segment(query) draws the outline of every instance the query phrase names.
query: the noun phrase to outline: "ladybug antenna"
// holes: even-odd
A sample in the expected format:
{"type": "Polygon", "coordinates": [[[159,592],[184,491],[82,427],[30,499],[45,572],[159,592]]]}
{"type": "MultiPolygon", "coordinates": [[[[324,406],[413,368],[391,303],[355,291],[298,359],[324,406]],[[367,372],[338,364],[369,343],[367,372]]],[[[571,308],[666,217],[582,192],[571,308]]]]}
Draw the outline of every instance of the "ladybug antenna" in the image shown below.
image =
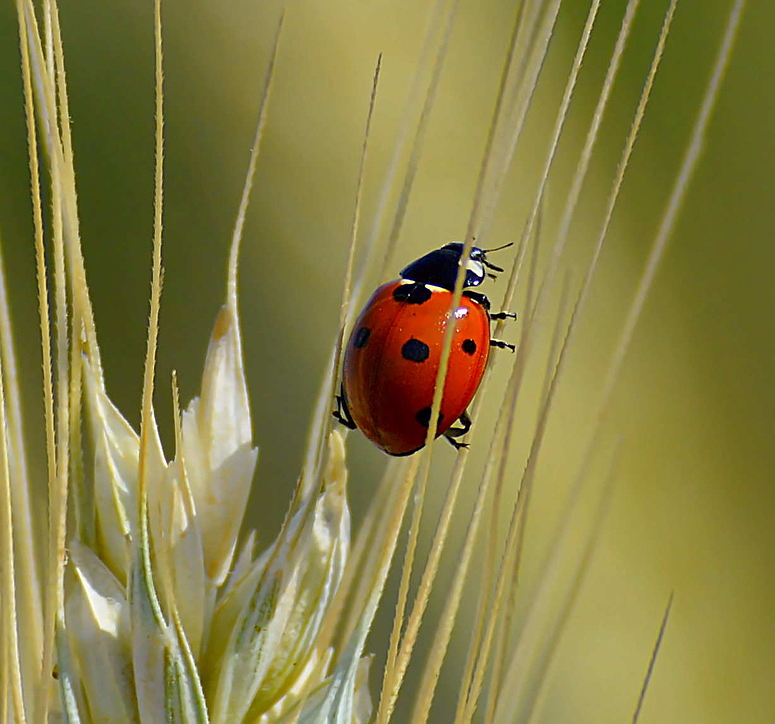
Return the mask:
{"type": "Polygon", "coordinates": [[[514,242],[510,242],[501,246],[491,249],[482,250],[483,252],[488,253],[496,252],[514,245],[514,242]]]}
{"type": "MultiPolygon", "coordinates": [[[[482,250],[482,257],[480,260],[485,267],[497,272],[503,272],[504,269],[488,261],[486,257],[487,254],[507,248],[513,245],[514,242],[510,242],[499,247],[491,249],[482,250]]],[[[494,279],[495,275],[488,272],[487,276],[494,279]]]]}

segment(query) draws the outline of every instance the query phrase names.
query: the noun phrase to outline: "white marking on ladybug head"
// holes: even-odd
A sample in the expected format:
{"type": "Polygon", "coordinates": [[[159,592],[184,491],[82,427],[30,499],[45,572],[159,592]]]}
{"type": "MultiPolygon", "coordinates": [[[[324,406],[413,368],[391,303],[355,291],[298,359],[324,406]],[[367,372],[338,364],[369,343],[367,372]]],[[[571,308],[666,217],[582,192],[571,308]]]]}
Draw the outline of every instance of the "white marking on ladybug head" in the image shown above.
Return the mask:
{"type": "Polygon", "coordinates": [[[465,263],[464,267],[472,272],[478,278],[483,279],[485,275],[484,267],[481,261],[469,258],[465,263]]]}

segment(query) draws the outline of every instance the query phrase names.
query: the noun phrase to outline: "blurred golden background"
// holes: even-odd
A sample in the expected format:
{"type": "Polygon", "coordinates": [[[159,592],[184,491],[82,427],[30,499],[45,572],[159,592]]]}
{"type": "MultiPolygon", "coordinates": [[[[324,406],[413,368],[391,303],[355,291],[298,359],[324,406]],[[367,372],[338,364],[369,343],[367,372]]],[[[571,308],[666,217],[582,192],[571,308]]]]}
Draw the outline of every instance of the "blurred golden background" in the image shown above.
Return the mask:
{"type": "MultiPolygon", "coordinates": [[[[633,343],[606,425],[606,440],[622,439],[612,508],[548,683],[543,722],[607,723],[629,721],[667,597],[675,591],[673,612],[641,722],[685,723],[775,722],[775,491],[775,397],[770,372],[775,356],[774,205],[769,198],[775,164],[774,109],[775,55],[771,52],[775,5],[751,0],[696,175],[633,343]]],[[[429,2],[308,0],[290,4],[242,257],[241,296],[244,348],[260,459],[251,522],[266,545],[279,529],[301,461],[312,408],[337,325],[362,133],[376,55],[384,53],[363,210],[364,238],[369,228],[419,51],[429,2]]],[[[168,446],[171,426],[169,375],[177,369],[184,401],[196,394],[211,324],[224,295],[227,251],[248,157],[278,4],[168,0],[164,3],[166,94],[165,267],[157,406],[168,446]]],[[[83,243],[110,395],[134,425],[139,417],[150,272],[153,177],[153,49],[151,3],[81,1],[62,6],[83,243]]],[[[530,587],[588,430],[590,410],[683,153],[731,3],[726,0],[682,0],[589,305],[552,418],[528,535],[526,589],[530,587]]],[[[400,246],[389,275],[422,252],[463,236],[513,18],[514,3],[501,0],[461,4],[400,246]]],[[[7,2],[0,11],[0,230],[27,393],[27,425],[33,444],[41,445],[39,355],[25,135],[14,8],[7,2]]],[[[648,1],[640,10],[572,231],[568,266],[579,281],[667,4],[648,1]]],[[[518,239],[588,3],[566,0],[531,116],[492,229],[491,243],[518,239]]],[[[549,191],[545,232],[550,243],[623,12],[623,0],[604,1],[549,191]]],[[[359,436],[351,435],[351,494],[356,526],[384,465],[384,457],[359,436]]],[[[444,674],[435,721],[447,722],[456,679],[444,674]]],[[[494,419],[506,376],[503,364],[490,384],[485,419],[494,419]]],[[[473,485],[485,450],[486,421],[468,469],[473,485]]],[[[370,650],[382,650],[391,617],[381,616],[370,650]]],[[[441,444],[435,458],[441,481],[453,454],[441,444]]],[[[525,420],[518,431],[521,450],[534,420],[525,420]]],[[[465,655],[465,637],[458,638],[453,653],[465,655]]],[[[430,493],[429,510],[437,510],[439,494],[430,493]]],[[[540,384],[540,363],[528,384],[540,384]]]]}

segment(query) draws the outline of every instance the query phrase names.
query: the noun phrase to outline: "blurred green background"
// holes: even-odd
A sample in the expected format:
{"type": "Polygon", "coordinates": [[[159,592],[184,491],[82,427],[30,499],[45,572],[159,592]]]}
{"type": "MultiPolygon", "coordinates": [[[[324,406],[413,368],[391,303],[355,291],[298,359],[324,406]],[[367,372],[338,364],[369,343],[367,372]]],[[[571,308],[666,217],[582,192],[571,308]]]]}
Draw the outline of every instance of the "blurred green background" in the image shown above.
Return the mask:
{"type": "MultiPolygon", "coordinates": [[[[577,607],[559,649],[541,722],[622,722],[630,717],[667,597],[676,592],[673,613],[641,722],[772,722],[775,718],[775,530],[774,453],[775,397],[770,372],[775,357],[772,188],[775,61],[771,38],[775,5],[751,0],[696,177],[629,354],[606,427],[606,440],[623,439],[613,505],[577,607]]],[[[376,55],[385,53],[362,221],[368,230],[420,48],[429,2],[308,0],[290,4],[240,270],[244,346],[260,459],[251,520],[267,544],[277,531],[299,469],[309,418],[337,322],[363,125],[376,55]]],[[[168,380],[176,368],[184,401],[196,394],[210,328],[224,294],[228,244],[248,158],[277,4],[167,0],[164,5],[166,82],[165,285],[162,314],[157,407],[169,451],[171,420],[168,380]]],[[[131,422],[138,423],[150,272],[153,176],[153,59],[151,3],[79,1],[62,8],[83,240],[109,391],[131,422]]],[[[595,287],[549,431],[528,539],[527,590],[589,429],[590,408],[668,195],[715,55],[729,1],[682,0],[595,287]]],[[[463,235],[514,12],[514,2],[463,0],[393,272],[416,255],[463,235]]],[[[24,123],[14,8],[7,2],[0,10],[0,228],[27,391],[27,423],[33,445],[41,446],[39,352],[24,123]]],[[[574,226],[568,266],[579,280],[667,3],[649,0],[640,10],[574,226]]],[[[491,243],[518,238],[588,3],[566,0],[533,110],[493,227],[491,243]]],[[[605,0],[549,192],[545,231],[550,241],[625,5],[605,0]]],[[[385,458],[362,438],[351,435],[351,494],[356,524],[378,480],[385,458]]],[[[501,364],[489,388],[485,419],[494,420],[507,366],[501,364]]],[[[486,421],[469,467],[472,485],[484,460],[486,421]]],[[[370,648],[382,648],[391,616],[383,615],[370,648]]],[[[442,677],[442,702],[454,698],[454,671],[442,677]]],[[[438,446],[439,480],[451,463],[451,451],[438,446]]],[[[522,450],[533,420],[525,418],[517,432],[522,450]]],[[[540,360],[528,384],[540,384],[540,360]]],[[[457,656],[466,651],[463,637],[452,648],[457,656]]],[[[432,491],[428,508],[436,510],[439,495],[432,491]]],[[[450,718],[440,705],[435,722],[450,718]]]]}

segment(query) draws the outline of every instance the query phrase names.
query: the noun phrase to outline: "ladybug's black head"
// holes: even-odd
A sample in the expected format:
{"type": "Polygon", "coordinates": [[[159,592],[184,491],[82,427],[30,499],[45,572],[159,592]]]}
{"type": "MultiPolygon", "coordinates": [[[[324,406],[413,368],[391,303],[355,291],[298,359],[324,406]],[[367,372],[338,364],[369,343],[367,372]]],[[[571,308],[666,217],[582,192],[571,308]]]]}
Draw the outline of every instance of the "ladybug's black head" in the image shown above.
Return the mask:
{"type": "MultiPolygon", "coordinates": [[[[438,286],[453,292],[464,246],[461,242],[454,242],[431,252],[413,262],[402,270],[400,274],[402,278],[417,282],[438,286]]],[[[490,263],[487,259],[487,251],[477,247],[471,247],[468,259],[462,265],[466,272],[464,288],[479,286],[487,276],[494,277],[487,269],[501,273],[503,269],[490,263]]]]}

